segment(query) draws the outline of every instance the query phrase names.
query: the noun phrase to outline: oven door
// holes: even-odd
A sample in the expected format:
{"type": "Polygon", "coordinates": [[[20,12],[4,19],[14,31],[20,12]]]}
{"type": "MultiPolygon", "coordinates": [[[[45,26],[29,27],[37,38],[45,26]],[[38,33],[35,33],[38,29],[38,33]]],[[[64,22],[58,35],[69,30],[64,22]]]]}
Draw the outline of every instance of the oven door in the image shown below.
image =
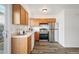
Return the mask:
{"type": "Polygon", "coordinates": [[[48,34],[41,34],[39,35],[40,39],[41,40],[48,40],[49,36],[48,34]]]}

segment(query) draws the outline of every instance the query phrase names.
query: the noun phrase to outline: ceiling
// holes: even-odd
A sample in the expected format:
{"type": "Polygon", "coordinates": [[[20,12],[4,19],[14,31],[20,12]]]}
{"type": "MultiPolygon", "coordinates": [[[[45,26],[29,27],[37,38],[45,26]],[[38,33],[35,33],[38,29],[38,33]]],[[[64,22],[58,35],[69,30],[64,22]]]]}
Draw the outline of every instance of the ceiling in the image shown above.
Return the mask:
{"type": "Polygon", "coordinates": [[[29,13],[30,17],[44,17],[51,16],[49,17],[54,16],[60,12],[65,9],[79,9],[79,5],[77,4],[22,4],[22,5],[29,13]],[[43,14],[41,11],[42,8],[47,8],[47,14],[43,14]]]}

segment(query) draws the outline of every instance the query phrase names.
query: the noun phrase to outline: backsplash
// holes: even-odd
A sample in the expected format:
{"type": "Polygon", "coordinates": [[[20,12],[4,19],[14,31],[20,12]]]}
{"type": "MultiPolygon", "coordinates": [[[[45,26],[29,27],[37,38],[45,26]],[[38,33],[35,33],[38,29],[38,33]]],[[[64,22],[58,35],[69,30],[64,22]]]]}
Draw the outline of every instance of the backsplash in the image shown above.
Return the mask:
{"type": "Polygon", "coordinates": [[[12,27],[11,32],[12,34],[15,33],[19,32],[17,31],[19,30],[23,30],[28,31],[29,30],[29,26],[25,25],[16,25],[12,24],[12,25],[11,29],[12,27]]]}

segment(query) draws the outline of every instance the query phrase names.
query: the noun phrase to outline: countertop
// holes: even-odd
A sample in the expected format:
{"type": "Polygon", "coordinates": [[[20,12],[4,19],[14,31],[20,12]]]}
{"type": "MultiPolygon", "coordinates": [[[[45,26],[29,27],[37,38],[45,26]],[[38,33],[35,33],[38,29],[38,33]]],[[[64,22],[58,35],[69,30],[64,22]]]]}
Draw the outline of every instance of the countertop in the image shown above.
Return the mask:
{"type": "Polygon", "coordinates": [[[25,38],[26,36],[26,38],[32,35],[32,33],[33,35],[35,31],[31,31],[29,32],[28,32],[25,34],[24,35],[12,34],[12,38],[25,38]]]}

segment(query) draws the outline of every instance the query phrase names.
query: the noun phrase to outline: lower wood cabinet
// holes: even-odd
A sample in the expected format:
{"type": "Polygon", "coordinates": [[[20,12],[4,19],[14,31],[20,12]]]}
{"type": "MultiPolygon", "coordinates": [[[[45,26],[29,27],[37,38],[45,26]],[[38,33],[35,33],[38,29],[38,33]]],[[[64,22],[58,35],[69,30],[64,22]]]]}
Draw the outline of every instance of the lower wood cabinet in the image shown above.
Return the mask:
{"type": "Polygon", "coordinates": [[[39,32],[35,32],[34,37],[35,37],[35,41],[39,41],[39,32]]]}
{"type": "Polygon", "coordinates": [[[31,53],[31,44],[32,46],[31,41],[31,37],[32,36],[28,37],[28,42],[27,40],[28,45],[27,49],[27,53],[31,53]]]}
{"type": "Polygon", "coordinates": [[[11,53],[14,54],[26,54],[31,53],[31,35],[30,37],[26,38],[28,37],[18,38],[12,38],[11,43],[11,53]]]}

